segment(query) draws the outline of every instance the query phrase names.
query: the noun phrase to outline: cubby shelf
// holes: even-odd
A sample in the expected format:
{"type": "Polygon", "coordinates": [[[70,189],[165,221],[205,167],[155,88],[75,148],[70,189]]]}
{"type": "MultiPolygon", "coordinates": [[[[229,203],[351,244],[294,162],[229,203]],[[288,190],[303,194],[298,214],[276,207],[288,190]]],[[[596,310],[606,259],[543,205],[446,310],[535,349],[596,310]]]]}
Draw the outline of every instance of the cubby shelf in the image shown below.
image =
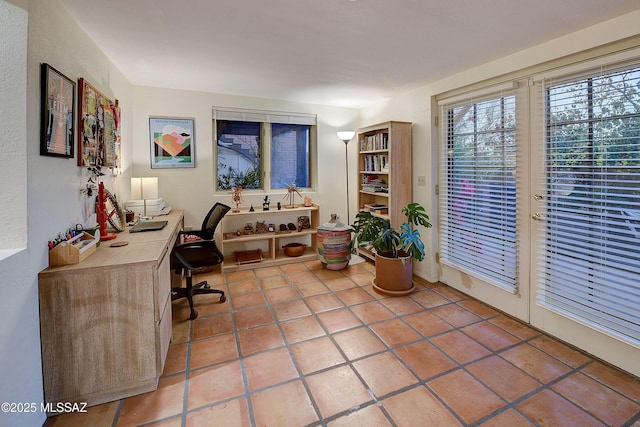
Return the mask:
{"type": "Polygon", "coordinates": [[[269,210],[256,210],[250,213],[249,208],[244,208],[237,212],[228,211],[221,223],[220,248],[226,258],[221,267],[222,272],[229,272],[290,263],[310,261],[318,259],[316,237],[319,224],[319,207],[316,203],[311,206],[297,205],[293,208],[283,207],[279,210],[271,205],[269,210]],[[279,231],[279,224],[287,224],[292,223],[297,226],[299,216],[308,216],[310,221],[310,228],[288,232],[271,232],[236,235],[239,230],[241,234],[247,222],[255,229],[257,221],[263,221],[267,224],[274,224],[279,231]],[[236,251],[261,249],[264,258],[258,262],[239,264],[236,260],[236,251]],[[307,244],[307,248],[301,256],[291,257],[285,255],[281,248],[283,244],[294,242],[307,244]],[[232,234],[234,237],[224,237],[232,234]]]}

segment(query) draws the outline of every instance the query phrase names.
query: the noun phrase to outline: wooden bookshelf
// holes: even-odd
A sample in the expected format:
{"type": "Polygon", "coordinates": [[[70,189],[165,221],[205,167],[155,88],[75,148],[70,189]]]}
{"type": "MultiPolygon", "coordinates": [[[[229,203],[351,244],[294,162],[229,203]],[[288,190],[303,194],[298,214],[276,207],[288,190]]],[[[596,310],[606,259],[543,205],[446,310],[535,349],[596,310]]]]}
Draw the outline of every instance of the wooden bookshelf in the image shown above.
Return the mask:
{"type": "MultiPolygon", "coordinates": [[[[378,206],[372,213],[390,221],[392,227],[398,227],[403,221],[402,208],[412,201],[412,124],[408,122],[391,121],[357,129],[358,155],[358,181],[359,185],[358,200],[358,207],[362,210],[369,206],[378,206]],[[388,206],[387,211],[379,206],[388,206]]],[[[373,252],[361,248],[360,254],[371,259],[375,258],[373,252]]]]}

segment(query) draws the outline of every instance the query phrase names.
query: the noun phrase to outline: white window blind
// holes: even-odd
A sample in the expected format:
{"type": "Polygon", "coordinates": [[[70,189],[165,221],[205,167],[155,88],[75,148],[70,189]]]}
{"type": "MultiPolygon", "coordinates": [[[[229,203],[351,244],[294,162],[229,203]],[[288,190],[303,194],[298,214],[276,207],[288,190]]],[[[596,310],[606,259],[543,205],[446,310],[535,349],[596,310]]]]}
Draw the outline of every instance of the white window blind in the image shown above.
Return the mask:
{"type": "Polygon", "coordinates": [[[317,115],[313,114],[282,112],[266,110],[238,109],[230,108],[220,108],[214,107],[212,112],[214,120],[224,120],[267,123],[296,124],[299,125],[317,125],[317,115]]]}
{"type": "Polygon", "coordinates": [[[546,234],[543,247],[539,248],[537,256],[538,267],[545,269],[537,286],[539,304],[616,336],[640,343],[640,63],[620,69],[586,74],[571,79],[544,81],[540,85],[545,106],[545,181],[539,191],[544,196],[546,234]]]}
{"type": "Polygon", "coordinates": [[[516,219],[517,197],[516,165],[517,159],[516,96],[513,91],[503,91],[479,98],[463,100],[459,98],[441,103],[442,124],[440,178],[440,262],[511,292],[517,292],[518,274],[517,246],[518,240],[516,219]]]}

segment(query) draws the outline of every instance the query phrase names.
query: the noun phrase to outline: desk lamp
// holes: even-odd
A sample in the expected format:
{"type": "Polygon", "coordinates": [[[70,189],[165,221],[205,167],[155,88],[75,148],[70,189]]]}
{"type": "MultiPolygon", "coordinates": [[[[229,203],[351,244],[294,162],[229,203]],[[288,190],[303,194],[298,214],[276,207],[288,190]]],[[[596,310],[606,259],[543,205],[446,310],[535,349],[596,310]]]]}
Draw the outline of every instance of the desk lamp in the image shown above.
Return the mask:
{"type": "Polygon", "coordinates": [[[135,200],[143,200],[143,218],[148,220],[147,211],[147,199],[158,199],[158,177],[131,177],[131,197],[135,200]]]}

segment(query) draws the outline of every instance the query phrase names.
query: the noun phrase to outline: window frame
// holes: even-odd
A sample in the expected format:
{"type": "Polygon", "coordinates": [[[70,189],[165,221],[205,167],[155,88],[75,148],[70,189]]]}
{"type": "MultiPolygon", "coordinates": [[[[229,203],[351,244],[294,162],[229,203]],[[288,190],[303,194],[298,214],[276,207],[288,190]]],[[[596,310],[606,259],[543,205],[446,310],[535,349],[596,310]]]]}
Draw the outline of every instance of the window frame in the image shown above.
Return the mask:
{"type": "Polygon", "coordinates": [[[246,122],[260,122],[260,160],[261,188],[244,190],[245,192],[255,194],[271,193],[275,192],[282,193],[286,192],[286,188],[272,188],[272,131],[271,124],[275,123],[280,124],[305,125],[309,126],[309,163],[308,172],[310,185],[306,187],[299,187],[300,190],[309,191],[315,191],[317,186],[317,115],[308,113],[284,112],[269,110],[259,110],[213,107],[212,116],[213,148],[213,166],[214,194],[227,194],[231,189],[220,189],[218,185],[218,149],[217,132],[218,120],[246,122]]]}

